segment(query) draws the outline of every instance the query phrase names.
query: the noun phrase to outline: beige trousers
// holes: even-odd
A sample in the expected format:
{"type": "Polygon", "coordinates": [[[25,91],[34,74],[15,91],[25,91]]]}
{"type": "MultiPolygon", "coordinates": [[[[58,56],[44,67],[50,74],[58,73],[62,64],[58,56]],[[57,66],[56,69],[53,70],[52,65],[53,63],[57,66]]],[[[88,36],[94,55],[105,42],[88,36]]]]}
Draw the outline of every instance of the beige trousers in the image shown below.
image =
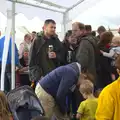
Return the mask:
{"type": "Polygon", "coordinates": [[[53,97],[46,92],[40,85],[39,82],[36,87],[35,92],[41,103],[43,108],[44,108],[45,112],[45,116],[49,118],[50,120],[53,116],[57,119],[55,120],[68,120],[68,119],[67,115],[63,115],[59,110],[58,106],[57,106],[55,101],[53,97]]]}

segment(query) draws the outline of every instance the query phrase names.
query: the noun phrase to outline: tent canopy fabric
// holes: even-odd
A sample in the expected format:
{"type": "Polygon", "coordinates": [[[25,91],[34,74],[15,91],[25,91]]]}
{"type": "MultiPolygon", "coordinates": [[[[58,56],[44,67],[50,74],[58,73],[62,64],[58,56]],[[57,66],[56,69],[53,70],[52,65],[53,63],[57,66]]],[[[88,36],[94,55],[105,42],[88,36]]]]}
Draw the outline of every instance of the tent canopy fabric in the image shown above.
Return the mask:
{"type": "MultiPolygon", "coordinates": [[[[57,23],[61,23],[62,25],[63,21],[63,16],[65,13],[69,14],[69,19],[72,20],[78,16],[81,12],[85,11],[89,8],[93,6],[97,3],[100,3],[98,2],[102,0],[96,1],[98,0],[15,0],[16,4],[16,14],[22,13],[29,19],[31,19],[35,17],[39,17],[40,19],[44,21],[45,19],[49,18],[53,18],[57,23]]],[[[11,9],[12,3],[13,0],[7,0],[7,8],[10,9],[11,9]]],[[[6,14],[6,12],[4,11],[0,11],[0,12],[4,13],[5,16],[6,14]]],[[[67,22],[69,22],[68,20],[67,22]]]]}
{"type": "Polygon", "coordinates": [[[49,8],[49,9],[58,11],[59,12],[64,12],[72,8],[80,3],[84,1],[85,0],[69,0],[71,1],[67,0],[16,0],[17,3],[29,4],[34,5],[39,7],[43,7],[47,9],[49,8]]]}
{"type": "MultiPolygon", "coordinates": [[[[22,13],[29,19],[33,19],[34,17],[38,17],[39,19],[43,21],[46,19],[50,18],[54,19],[57,23],[63,24],[65,19],[65,14],[67,15],[67,19],[65,22],[66,24],[73,21],[79,21],[84,23],[91,24],[91,23],[96,25],[101,24],[105,25],[110,23],[114,24],[111,26],[118,25],[119,25],[119,20],[120,14],[118,10],[119,4],[120,4],[120,0],[14,0],[16,3],[16,14],[18,14],[22,13]],[[93,23],[90,21],[94,21],[93,23]],[[115,9],[112,9],[113,8],[115,9]]],[[[6,0],[7,8],[10,9],[11,9],[12,3],[13,0],[6,0]]],[[[1,3],[4,4],[4,5],[1,5],[0,12],[2,12],[5,16],[6,14],[6,13],[3,9],[2,11],[2,6],[4,9],[5,5],[5,3],[1,3]]],[[[2,0],[0,1],[1,2],[2,0]]]]}
{"type": "MultiPolygon", "coordinates": [[[[78,21],[82,22],[86,24],[91,24],[93,28],[93,30],[96,30],[98,26],[103,25],[106,27],[114,28],[118,28],[120,24],[119,20],[120,16],[120,14],[118,10],[120,2],[120,0],[14,0],[17,3],[16,4],[16,9],[15,13],[16,17],[16,22],[17,26],[22,24],[26,25],[27,21],[26,19],[31,20],[37,21],[36,24],[42,22],[37,30],[40,29],[41,26],[45,20],[50,18],[55,20],[60,29],[59,30],[57,29],[58,32],[63,32],[60,34],[63,34],[67,31],[65,30],[71,29],[71,26],[72,22],[78,21]]],[[[6,4],[3,2],[1,1],[5,1],[5,0],[0,0],[0,4],[2,4],[0,10],[0,12],[6,16],[6,12],[3,8],[7,7],[7,9],[12,9],[12,0],[6,0],[6,3],[6,4]]],[[[3,27],[3,23],[1,23],[5,20],[1,20],[0,23],[0,29],[2,25],[3,27]]],[[[4,17],[1,19],[5,19],[4,17]]]]}

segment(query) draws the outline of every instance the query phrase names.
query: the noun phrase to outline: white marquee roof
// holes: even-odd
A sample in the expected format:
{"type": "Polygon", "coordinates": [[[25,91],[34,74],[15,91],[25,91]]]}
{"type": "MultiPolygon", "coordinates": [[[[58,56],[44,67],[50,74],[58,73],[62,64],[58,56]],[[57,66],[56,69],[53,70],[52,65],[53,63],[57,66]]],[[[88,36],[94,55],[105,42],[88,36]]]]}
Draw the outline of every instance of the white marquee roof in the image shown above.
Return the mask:
{"type": "MultiPolygon", "coordinates": [[[[49,10],[58,12],[62,13],[73,8],[84,1],[85,0],[15,0],[17,4],[18,3],[25,4],[34,6],[44,8],[49,10]]],[[[11,1],[13,0],[8,0],[11,1]]]]}
{"type": "MultiPolygon", "coordinates": [[[[84,23],[93,25],[94,29],[95,29],[100,25],[104,25],[108,27],[109,26],[115,28],[120,25],[119,19],[120,17],[120,13],[118,9],[120,4],[120,0],[14,0],[16,2],[16,15],[18,15],[21,13],[28,19],[33,19],[36,17],[40,19],[40,21],[44,21],[46,19],[51,18],[55,20],[58,24],[63,24],[65,20],[65,25],[66,24],[69,24],[70,27],[72,21],[79,21],[84,23]],[[64,15],[66,15],[66,20],[64,17],[64,15]],[[67,15],[65,14],[66,12],[67,14],[67,15]]],[[[6,0],[7,2],[7,8],[10,9],[12,5],[12,2],[13,0],[6,0]]],[[[6,12],[7,11],[5,11],[0,8],[0,12],[2,12],[5,16],[6,12]]],[[[0,6],[3,7],[4,7],[4,5],[0,6]]],[[[70,28],[69,26],[68,28],[70,28]]]]}
{"type": "MultiPolygon", "coordinates": [[[[103,0],[101,0],[97,1],[99,0],[15,0],[16,4],[16,13],[19,14],[17,13],[22,13],[29,19],[31,19],[37,16],[38,17],[42,20],[45,20],[47,18],[53,18],[56,22],[61,23],[63,22],[63,15],[65,12],[69,12],[70,16],[69,14],[69,20],[73,20],[75,18],[82,12],[89,8],[93,7],[96,4],[103,0]]],[[[7,0],[7,8],[10,8],[12,6],[11,3],[14,0],[7,0]]],[[[1,12],[5,14],[3,11],[1,12]]]]}

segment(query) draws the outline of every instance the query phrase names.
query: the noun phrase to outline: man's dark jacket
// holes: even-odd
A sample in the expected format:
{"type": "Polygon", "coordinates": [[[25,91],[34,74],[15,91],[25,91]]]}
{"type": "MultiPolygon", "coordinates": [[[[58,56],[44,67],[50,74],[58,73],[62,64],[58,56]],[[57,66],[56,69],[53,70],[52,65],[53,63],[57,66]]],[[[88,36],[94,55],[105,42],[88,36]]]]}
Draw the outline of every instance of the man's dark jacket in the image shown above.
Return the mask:
{"type": "Polygon", "coordinates": [[[36,40],[33,43],[30,51],[29,68],[30,80],[33,81],[37,81],[42,77],[40,76],[45,76],[46,74],[50,72],[57,67],[63,65],[64,63],[64,51],[62,45],[57,36],[54,36],[49,39],[45,38],[44,34],[43,33],[39,33],[37,36],[36,40]],[[56,54],[56,59],[49,59],[48,56],[48,47],[49,45],[53,45],[54,51],[56,54]]]}
{"type": "Polygon", "coordinates": [[[95,54],[95,50],[97,46],[96,42],[93,36],[91,35],[86,35],[82,37],[79,39],[79,43],[80,41],[78,48],[76,52],[76,61],[81,64],[81,68],[85,70],[86,70],[93,75],[93,78],[94,76],[96,80],[96,63],[95,56],[96,58],[95,54]]]}
{"type": "Polygon", "coordinates": [[[69,93],[74,91],[75,88],[78,81],[78,76],[79,78],[80,71],[76,63],[71,63],[73,64],[67,64],[69,65],[59,67],[54,70],[48,74],[39,81],[39,83],[44,90],[54,98],[56,102],[59,107],[61,112],[64,113],[66,112],[66,97],[69,93]]]}

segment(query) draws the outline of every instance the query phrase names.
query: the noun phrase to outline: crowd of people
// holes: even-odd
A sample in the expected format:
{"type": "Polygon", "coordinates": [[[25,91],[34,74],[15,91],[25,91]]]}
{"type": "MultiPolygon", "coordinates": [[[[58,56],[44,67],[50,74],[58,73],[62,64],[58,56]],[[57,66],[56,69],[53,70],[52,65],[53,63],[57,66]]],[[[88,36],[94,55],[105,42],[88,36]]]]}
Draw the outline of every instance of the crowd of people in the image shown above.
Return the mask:
{"type": "MultiPolygon", "coordinates": [[[[61,43],[56,33],[56,24],[54,20],[50,19],[45,21],[42,32],[37,33],[34,31],[30,34],[26,34],[24,37],[24,41],[20,45],[19,51],[16,47],[16,81],[20,83],[19,87],[20,86],[25,85],[30,85],[34,88],[35,92],[41,103],[45,111],[45,120],[49,119],[62,120],[74,119],[83,120],[118,120],[120,117],[119,113],[120,109],[119,100],[119,87],[120,61],[120,36],[114,36],[112,32],[106,30],[104,26],[100,26],[97,30],[98,36],[96,36],[96,32],[92,30],[92,25],[85,25],[79,22],[72,23],[72,29],[67,31],[65,35],[64,39],[61,43]],[[21,74],[26,72],[27,70],[27,74],[21,74]]],[[[5,85],[10,91],[10,85],[11,63],[9,59],[11,58],[11,52],[8,56],[8,60],[6,70],[6,77],[7,79],[5,85]],[[8,81],[10,82],[8,86],[8,81]]],[[[3,104],[3,99],[0,95],[0,107],[1,105],[0,113],[0,117],[4,120],[8,119],[4,118],[5,112],[11,119],[11,115],[9,114],[7,106],[3,104]],[[1,108],[6,106],[5,110],[1,108]]],[[[0,45],[0,49],[4,50],[3,49],[3,41],[0,45]]],[[[0,53],[0,62],[2,62],[2,53],[0,53]]],[[[41,119],[39,118],[35,118],[35,119],[41,119]]],[[[7,105],[7,99],[6,102],[7,105]]]]}

